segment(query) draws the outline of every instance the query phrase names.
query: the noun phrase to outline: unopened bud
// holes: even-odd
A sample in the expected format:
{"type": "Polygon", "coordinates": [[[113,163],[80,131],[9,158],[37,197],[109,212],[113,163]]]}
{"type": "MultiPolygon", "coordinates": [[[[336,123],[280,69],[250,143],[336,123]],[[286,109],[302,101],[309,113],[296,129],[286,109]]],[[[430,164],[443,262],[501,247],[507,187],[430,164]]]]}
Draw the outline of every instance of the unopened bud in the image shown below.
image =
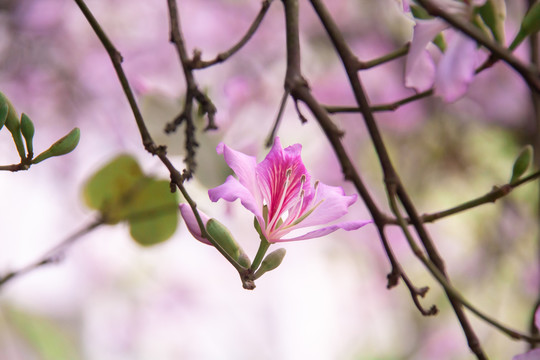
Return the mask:
{"type": "Polygon", "coordinates": [[[21,131],[26,143],[26,146],[29,159],[33,156],[33,137],[35,133],[35,129],[33,123],[29,117],[25,114],[23,113],[21,116],[21,131]]]}
{"type": "Polygon", "coordinates": [[[40,154],[32,160],[32,164],[36,164],[48,158],[56,156],[60,156],[68,153],[75,149],[80,139],[80,129],[75,127],[72,131],[65,136],[54,143],[51,147],[40,154]]]}
{"type": "Polygon", "coordinates": [[[268,254],[262,262],[261,265],[255,274],[255,279],[256,279],[263,275],[263,274],[276,268],[280,265],[286,253],[286,251],[283,247],[268,254]]]}
{"type": "Polygon", "coordinates": [[[520,153],[517,157],[514,163],[510,183],[517,181],[528,169],[532,161],[533,149],[531,145],[528,145],[522,149],[520,153]]]}
{"type": "Polygon", "coordinates": [[[206,230],[208,233],[223,249],[228,254],[241,265],[249,269],[250,263],[249,259],[243,250],[235,240],[229,230],[222,224],[218,220],[211,218],[206,225],[206,230]]]}

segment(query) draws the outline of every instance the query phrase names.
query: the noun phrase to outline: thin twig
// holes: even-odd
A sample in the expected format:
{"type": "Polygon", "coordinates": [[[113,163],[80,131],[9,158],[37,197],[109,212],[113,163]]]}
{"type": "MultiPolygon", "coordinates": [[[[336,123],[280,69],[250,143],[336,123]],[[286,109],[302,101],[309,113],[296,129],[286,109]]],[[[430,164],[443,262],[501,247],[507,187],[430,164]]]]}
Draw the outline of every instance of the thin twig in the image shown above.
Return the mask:
{"type": "Polygon", "coordinates": [[[534,337],[512,329],[496,320],[490,316],[484,313],[467,300],[462,294],[451,285],[447,277],[441,272],[437,266],[430,261],[416,244],[411,234],[408,229],[408,225],[406,221],[402,216],[396,201],[397,194],[395,186],[388,186],[388,196],[391,208],[394,214],[397,218],[400,225],[412,251],[427,268],[448,293],[452,294],[453,298],[458,299],[460,303],[484,321],[496,328],[513,339],[520,340],[526,340],[535,343],[540,343],[540,337],[534,337]]]}
{"type": "MultiPolygon", "coordinates": [[[[434,92],[432,88],[428,90],[424,91],[402,99],[391,103],[384,104],[374,105],[370,107],[371,112],[377,112],[394,111],[401,106],[420,99],[431,96],[434,92]]],[[[357,106],[335,106],[325,105],[324,107],[328,113],[332,114],[335,113],[358,113],[362,110],[357,106]]]]}
{"type": "MultiPolygon", "coordinates": [[[[505,184],[500,186],[494,186],[491,191],[477,198],[468,201],[445,210],[422,215],[420,220],[424,223],[430,223],[452,215],[486,204],[495,202],[499,199],[507,195],[519,186],[536,179],[540,178],[540,171],[537,171],[512,183],[505,184]]],[[[388,224],[398,225],[399,224],[397,220],[388,218],[388,224]]],[[[406,217],[406,221],[409,225],[411,223],[410,219],[406,217]]]]}
{"type": "Polygon", "coordinates": [[[200,91],[194,77],[191,65],[191,61],[188,56],[180,25],[180,20],[178,13],[177,5],[175,0],[168,0],[169,21],[170,27],[170,41],[174,44],[182,66],[187,88],[185,97],[184,108],[174,121],[168,124],[164,130],[168,133],[174,132],[182,122],[186,123],[185,131],[186,141],[185,146],[187,154],[185,160],[187,167],[186,177],[190,178],[195,170],[196,166],[195,156],[198,145],[195,135],[195,129],[193,117],[193,102],[196,101],[200,104],[201,114],[207,114],[208,118],[208,123],[205,130],[216,129],[215,118],[216,108],[207,95],[200,91]]]}
{"type": "MultiPolygon", "coordinates": [[[[156,146],[149,133],[144,131],[146,127],[140,111],[136,103],[127,80],[122,69],[120,56],[110,56],[116,72],[121,81],[124,92],[132,108],[133,113],[139,127],[145,148],[152,154],[157,156],[168,169],[171,177],[171,181],[181,192],[185,199],[189,204],[193,211],[199,226],[201,233],[235,268],[238,272],[241,278],[244,287],[252,290],[255,286],[252,279],[252,275],[244,268],[229,254],[222,247],[211,235],[207,233],[197,208],[196,204],[189,195],[184,187],[183,182],[186,176],[180,173],[174,166],[168,158],[164,147],[160,146],[156,146]]],[[[74,0],[80,7],[83,13],[102,42],[104,47],[109,54],[119,54],[109,40],[100,26],[82,0],[74,0]]]]}
{"type": "Polygon", "coordinates": [[[119,51],[115,47],[97,21],[83,0],[74,0],[106,50],[110,58],[123,90],[129,103],[137,124],[142,140],[144,146],[146,150],[153,154],[157,151],[146,126],[124,71],[121,65],[123,59],[119,51]]]}
{"type": "Polygon", "coordinates": [[[240,40],[240,41],[228,50],[219,54],[212,60],[207,61],[201,60],[201,55],[200,51],[196,51],[191,62],[191,68],[195,70],[206,68],[225,61],[230,57],[240,50],[254,35],[265,16],[273,0],[264,0],[261,5],[261,9],[246,33],[240,40]]]}
{"type": "Polygon", "coordinates": [[[428,288],[416,288],[408,278],[394,255],[384,232],[387,216],[380,211],[355,168],[340,139],[343,134],[337,128],[330,118],[328,114],[313,96],[306,82],[302,76],[300,66],[300,57],[298,19],[298,4],[296,0],[284,1],[287,30],[287,51],[288,65],[285,82],[285,88],[291,91],[291,95],[295,101],[302,101],[309,109],[322,128],[338,157],[345,179],[352,182],[372,215],[382,243],[391,265],[387,286],[389,288],[396,286],[400,277],[404,280],[416,306],[423,315],[433,315],[436,311],[435,307],[425,310],[417,299],[423,297],[428,288]]]}
{"type": "Polygon", "coordinates": [[[362,61],[358,60],[356,65],[358,70],[363,70],[372,68],[393,60],[394,60],[407,54],[409,50],[410,45],[408,42],[407,44],[398,49],[395,50],[378,58],[373,59],[369,61],[362,61]]]}
{"type": "Polygon", "coordinates": [[[289,91],[285,90],[281,99],[280,104],[279,110],[277,115],[272,129],[266,140],[265,145],[267,147],[271,147],[274,142],[275,137],[280,124],[287,100],[289,96],[289,91]]]}
{"type": "Polygon", "coordinates": [[[9,171],[13,172],[22,171],[28,170],[30,167],[30,165],[21,163],[17,164],[7,165],[1,165],[0,167],[0,171],[9,171]]]}
{"type": "Polygon", "coordinates": [[[63,256],[68,249],[76,240],[90,232],[96,228],[104,224],[104,219],[100,218],[87,225],[80,230],[71,235],[48,251],[36,261],[24,267],[17,270],[11,271],[0,277],[0,288],[13,279],[22,275],[26,274],[43,266],[46,265],[59,262],[63,257],[63,256]]]}

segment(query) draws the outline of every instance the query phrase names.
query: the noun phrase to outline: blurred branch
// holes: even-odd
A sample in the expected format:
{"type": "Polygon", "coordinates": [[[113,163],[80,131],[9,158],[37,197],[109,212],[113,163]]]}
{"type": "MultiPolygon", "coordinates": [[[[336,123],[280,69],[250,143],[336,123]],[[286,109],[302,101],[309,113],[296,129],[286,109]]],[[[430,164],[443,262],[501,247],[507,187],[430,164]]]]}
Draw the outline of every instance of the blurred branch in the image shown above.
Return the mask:
{"type": "Polygon", "coordinates": [[[271,132],[267,138],[265,144],[266,147],[271,147],[274,142],[274,139],[280,124],[287,100],[290,94],[286,89],[285,91],[280,102],[280,105],[278,113],[274,122],[273,128],[272,128],[271,132]]]}
{"type": "Polygon", "coordinates": [[[238,43],[228,50],[219,54],[212,60],[207,61],[201,60],[201,52],[199,51],[194,52],[193,58],[189,66],[194,70],[206,68],[225,61],[241,49],[252,37],[254,35],[265,16],[273,0],[262,0],[261,8],[259,12],[248,30],[238,43]]]}
{"type": "MultiPolygon", "coordinates": [[[[368,100],[355,68],[355,57],[345,41],[342,34],[324,5],[320,0],[309,0],[325,29],[343,64],[356,100],[363,117],[379,159],[384,176],[384,180],[387,187],[395,186],[397,195],[404,206],[419,237],[431,261],[446,280],[445,265],[434,244],[426,230],[413,204],[403,186],[393,166],[370,108],[368,100]]],[[[467,338],[469,347],[478,359],[487,359],[476,335],[465,314],[461,303],[453,294],[445,289],[448,298],[467,338]]]]}
{"type": "MultiPolygon", "coordinates": [[[[434,91],[435,90],[431,89],[424,91],[391,103],[370,106],[370,112],[375,112],[394,111],[403,105],[407,104],[414,101],[433,95],[434,91]]],[[[359,107],[349,106],[333,106],[325,105],[324,107],[328,113],[357,113],[362,111],[359,107]]]]}
{"type": "Polygon", "coordinates": [[[122,56],[118,50],[114,46],[91,12],[88,8],[83,0],[74,0],[99,39],[108,54],[110,58],[123,90],[126,96],[136,121],[145,149],[154,155],[158,151],[149,133],[137,104],[133,93],[121,64],[123,60],[122,56]]]}
{"type": "Polygon", "coordinates": [[[454,28],[462,32],[466,35],[475,40],[489,50],[496,57],[504,61],[517,71],[527,83],[531,89],[540,94],[540,74],[539,70],[524,64],[505,48],[488,38],[476,27],[472,24],[459,18],[447,13],[436,4],[430,0],[419,0],[417,1],[431,16],[439,17],[443,19],[454,28]]]}
{"type": "Polygon", "coordinates": [[[424,255],[423,251],[418,247],[409,231],[407,222],[402,216],[396,201],[397,194],[397,190],[396,186],[392,185],[387,188],[389,201],[392,211],[398,220],[398,222],[407,240],[412,251],[427,268],[443,287],[447,293],[451,294],[452,298],[456,299],[464,306],[480,318],[510,337],[517,340],[525,340],[536,343],[540,343],[540,337],[534,337],[521,333],[506,326],[481,311],[473,305],[457,290],[451,285],[446,275],[442,273],[438,267],[424,255]]]}
{"type": "Polygon", "coordinates": [[[185,97],[184,108],[180,114],[174,119],[172,123],[167,124],[165,131],[168,133],[174,132],[184,121],[186,124],[185,130],[186,140],[185,146],[187,154],[185,160],[187,167],[186,177],[190,178],[195,170],[196,166],[195,156],[198,145],[195,136],[195,128],[193,120],[193,104],[195,100],[199,103],[202,114],[207,114],[208,118],[208,124],[205,130],[216,129],[215,118],[216,108],[207,95],[201,92],[196,82],[192,71],[191,62],[187,54],[185,43],[180,28],[180,21],[175,0],[167,0],[170,26],[170,41],[175,45],[183,70],[187,88],[185,97]]]}
{"type": "Polygon", "coordinates": [[[417,299],[424,296],[427,291],[427,287],[419,288],[415,287],[406,275],[394,254],[387,239],[384,229],[388,217],[380,211],[355,168],[341,141],[343,134],[334,124],[323,107],[319,104],[312,94],[307,83],[301,74],[298,19],[298,0],[284,0],[287,33],[287,69],[285,81],[285,89],[290,92],[295,102],[302,101],[310,110],[322,128],[333,148],[339,160],[345,179],[352,182],[372,215],[382,243],[391,265],[391,270],[387,277],[388,278],[387,287],[392,288],[398,284],[399,278],[403,279],[416,306],[423,315],[432,315],[436,313],[436,307],[425,310],[417,299]]]}
{"type": "MultiPolygon", "coordinates": [[[[171,177],[171,183],[178,187],[185,199],[189,204],[193,211],[201,231],[202,236],[209,240],[212,245],[225,257],[227,261],[233,265],[240,275],[244,288],[249,289],[255,288],[252,278],[248,270],[243,267],[223,249],[223,248],[212,236],[207,233],[197,208],[196,204],[188,194],[183,184],[184,180],[187,178],[186,169],[182,175],[167,157],[165,147],[156,145],[146,129],[143,118],[134,98],[120,63],[121,57],[107,37],[100,26],[82,0],[74,0],[79,6],[98,37],[109,54],[113,63],[116,72],[121,81],[124,92],[132,108],[133,113],[138,125],[146,150],[152,154],[158,157],[167,168],[171,177]],[[115,54],[119,56],[111,56],[115,54]]],[[[175,188],[171,186],[173,192],[175,188]]],[[[175,1],[169,1],[170,4],[175,1]]]]}
{"type": "Polygon", "coordinates": [[[63,256],[67,250],[76,240],[104,224],[104,219],[101,218],[94,221],[75,233],[71,235],[47,252],[38,260],[18,270],[8,272],[8,273],[0,277],[0,288],[4,286],[7,283],[15,278],[28,273],[45,265],[56,263],[62,260],[63,256]]]}
{"type": "MultiPolygon", "coordinates": [[[[443,211],[441,211],[429,214],[425,214],[420,217],[420,220],[425,223],[429,223],[476,207],[482,205],[495,202],[499,199],[507,195],[519,186],[533,180],[540,178],[540,171],[537,171],[532,174],[512,183],[507,184],[500,186],[494,186],[492,190],[484,195],[443,211]]],[[[399,222],[395,219],[389,219],[389,224],[399,225],[399,222]]],[[[412,222],[407,218],[404,220],[409,224],[412,222]]]]}
{"type": "MultiPolygon", "coordinates": [[[[533,128],[537,131],[534,131],[534,137],[532,141],[534,145],[534,163],[537,169],[540,169],[540,93],[531,90],[531,100],[533,108],[533,128]]],[[[528,41],[529,41],[530,52],[529,57],[532,65],[540,72],[540,47],[539,40],[540,38],[538,32],[533,32],[529,37],[528,41]]],[[[530,331],[531,335],[538,336],[539,332],[535,322],[535,314],[537,309],[540,304],[540,291],[537,296],[536,304],[532,310],[530,321],[530,331]]],[[[537,248],[537,272],[540,272],[540,228],[537,228],[537,235],[536,243],[537,248]]],[[[540,181],[537,187],[539,191],[538,193],[536,214],[537,224],[540,224],[540,181]]],[[[528,0],[528,5],[529,9],[535,4],[537,0],[528,0]]],[[[530,343],[531,348],[536,348],[535,344],[530,343]]]]}

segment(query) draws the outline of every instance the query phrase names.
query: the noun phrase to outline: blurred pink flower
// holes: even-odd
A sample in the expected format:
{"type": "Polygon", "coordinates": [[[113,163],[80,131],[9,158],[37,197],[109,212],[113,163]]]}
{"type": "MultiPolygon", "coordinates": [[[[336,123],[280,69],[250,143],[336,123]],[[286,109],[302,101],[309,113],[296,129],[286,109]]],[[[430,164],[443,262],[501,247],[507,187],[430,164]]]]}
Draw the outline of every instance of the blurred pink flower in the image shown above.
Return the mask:
{"type": "MultiPolygon", "coordinates": [[[[525,353],[514,356],[512,360],[539,360],[540,358],[540,348],[536,348],[529,351],[525,353]]],[[[540,329],[540,308],[538,308],[535,313],[535,324],[538,329],[540,329]]]]}
{"type": "MultiPolygon", "coordinates": [[[[435,18],[427,20],[417,19],[409,52],[407,56],[405,74],[405,86],[414,88],[418,91],[424,91],[433,86],[436,94],[441,96],[446,102],[452,102],[464,95],[475,74],[475,69],[479,56],[479,51],[475,41],[459,32],[455,32],[449,42],[446,50],[436,67],[431,57],[427,54],[426,46],[440,33],[450,27],[444,20],[435,18]]],[[[474,6],[481,6],[486,0],[474,0],[470,5],[454,0],[438,0],[438,5],[451,14],[466,17],[471,16],[474,6]]]]}
{"type": "Polygon", "coordinates": [[[343,228],[348,231],[358,229],[372,221],[352,221],[327,226],[295,237],[284,239],[285,235],[296,229],[326,224],[341,217],[347,213],[349,208],[357,199],[356,195],[346,196],[342,188],[329,186],[318,182],[311,186],[310,176],[300,158],[301,144],[295,144],[282,150],[279,138],[276,138],[273,147],[264,160],[258,164],[255,158],[234,150],[221,143],[217,146],[217,152],[224,155],[225,160],[237,175],[239,179],[229,176],[224,184],[209,190],[209,198],[215,202],[221,199],[232,202],[239,198],[243,206],[254,214],[262,233],[269,243],[315,238],[323,236],[343,228]]]}

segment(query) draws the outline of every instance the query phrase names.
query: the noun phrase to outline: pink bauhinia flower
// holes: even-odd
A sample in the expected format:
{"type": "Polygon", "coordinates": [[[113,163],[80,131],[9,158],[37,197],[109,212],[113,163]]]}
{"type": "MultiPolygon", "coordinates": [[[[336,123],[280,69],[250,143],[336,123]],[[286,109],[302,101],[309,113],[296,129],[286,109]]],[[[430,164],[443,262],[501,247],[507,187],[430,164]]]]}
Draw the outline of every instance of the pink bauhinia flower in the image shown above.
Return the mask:
{"type": "MultiPolygon", "coordinates": [[[[405,86],[414,88],[418,91],[424,91],[433,86],[436,94],[441,96],[447,102],[455,101],[467,91],[468,86],[473,80],[476,66],[479,61],[479,52],[476,41],[459,32],[455,32],[449,42],[446,50],[436,67],[426,50],[427,45],[440,33],[450,27],[444,20],[435,18],[427,20],[415,19],[416,23],[410,48],[406,59],[405,80],[405,86]]],[[[470,4],[454,0],[437,0],[435,3],[446,11],[457,16],[466,17],[472,16],[474,7],[480,6],[487,0],[473,0],[470,4]]]]}
{"type": "Polygon", "coordinates": [[[241,204],[255,215],[256,226],[264,238],[270,243],[307,239],[320,237],[341,229],[348,231],[358,229],[372,221],[353,221],[330,225],[294,237],[283,238],[292,231],[303,228],[325,225],[347,214],[349,208],[357,199],[356,195],[346,196],[342,188],[325,185],[317,181],[312,186],[310,177],[300,157],[301,145],[297,144],[283,149],[280,140],[276,137],[273,147],[264,160],[257,164],[255,158],[234,150],[221,143],[217,146],[217,152],[224,155],[225,160],[239,178],[229,176],[224,184],[209,190],[209,198],[215,202],[221,199],[232,202],[240,198],[241,204]]]}

